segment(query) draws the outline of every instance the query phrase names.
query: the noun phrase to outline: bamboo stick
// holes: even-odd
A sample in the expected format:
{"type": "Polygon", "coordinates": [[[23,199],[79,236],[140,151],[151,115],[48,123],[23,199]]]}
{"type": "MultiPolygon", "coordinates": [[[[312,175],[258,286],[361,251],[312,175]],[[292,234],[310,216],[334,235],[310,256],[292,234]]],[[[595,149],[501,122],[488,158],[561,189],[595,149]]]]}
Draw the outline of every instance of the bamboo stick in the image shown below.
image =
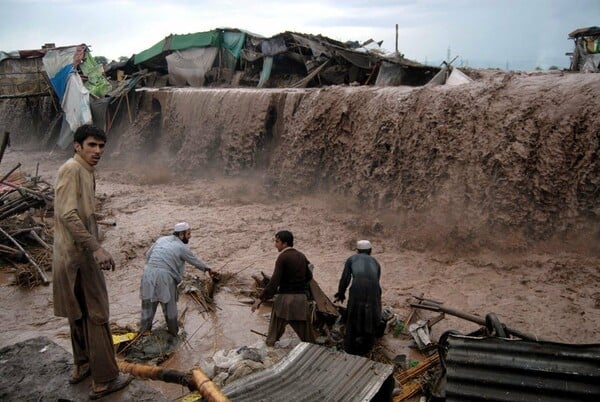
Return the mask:
{"type": "Polygon", "coordinates": [[[28,193],[38,199],[46,201],[52,201],[52,197],[48,195],[32,190],[26,187],[21,186],[17,186],[9,182],[4,181],[6,180],[1,180],[0,183],[1,183],[5,185],[16,189],[20,192],[22,191],[28,193]]]}
{"type": "Polygon", "coordinates": [[[0,179],[0,183],[2,181],[4,181],[15,171],[20,167],[21,167],[21,163],[19,163],[5,175],[0,179]]]}
{"type": "Polygon", "coordinates": [[[31,230],[30,233],[31,236],[39,243],[45,248],[49,250],[53,248],[47,244],[35,231],[36,230],[31,230]]]}
{"type": "Polygon", "coordinates": [[[7,130],[0,137],[0,161],[2,160],[6,147],[10,145],[10,134],[7,130]]]}
{"type": "Polygon", "coordinates": [[[28,260],[36,269],[42,281],[43,285],[48,285],[49,281],[42,269],[41,269],[29,254],[25,251],[20,244],[3,229],[0,226],[0,233],[1,233],[17,246],[18,249],[22,251],[28,260]]]}

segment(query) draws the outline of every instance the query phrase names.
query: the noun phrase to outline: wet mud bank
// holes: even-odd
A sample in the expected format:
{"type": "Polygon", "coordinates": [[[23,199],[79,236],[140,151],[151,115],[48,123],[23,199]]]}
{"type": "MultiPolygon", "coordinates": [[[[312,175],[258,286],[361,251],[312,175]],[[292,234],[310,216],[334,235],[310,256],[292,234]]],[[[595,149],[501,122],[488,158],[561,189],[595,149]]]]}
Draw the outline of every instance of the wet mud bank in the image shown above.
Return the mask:
{"type": "MultiPolygon", "coordinates": [[[[339,195],[341,207],[352,206],[377,211],[387,230],[402,229],[406,245],[416,247],[471,245],[489,245],[506,249],[525,249],[529,242],[552,239],[596,252],[600,217],[600,133],[600,97],[600,77],[596,74],[533,74],[487,71],[474,73],[477,81],[466,85],[411,88],[335,87],[316,89],[149,89],[138,91],[128,116],[124,111],[111,132],[108,157],[128,159],[137,154],[141,164],[153,164],[199,176],[221,173],[232,176],[258,175],[273,196],[318,192],[339,195]]],[[[9,109],[0,106],[3,117],[9,109]]]]}

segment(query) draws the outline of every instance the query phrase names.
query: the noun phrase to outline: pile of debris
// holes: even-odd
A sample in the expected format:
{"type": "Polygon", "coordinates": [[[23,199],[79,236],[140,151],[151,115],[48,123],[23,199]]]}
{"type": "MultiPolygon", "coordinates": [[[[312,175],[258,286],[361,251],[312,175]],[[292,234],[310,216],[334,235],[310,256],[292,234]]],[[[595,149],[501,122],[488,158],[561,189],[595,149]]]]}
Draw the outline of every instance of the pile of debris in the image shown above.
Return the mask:
{"type": "Polygon", "coordinates": [[[37,173],[32,177],[18,171],[21,166],[20,162],[0,179],[0,260],[13,266],[15,271],[16,285],[23,287],[30,288],[40,284],[47,285],[49,281],[45,273],[51,269],[53,231],[46,222],[47,215],[52,212],[54,188],[48,183],[40,178],[37,173]]]}

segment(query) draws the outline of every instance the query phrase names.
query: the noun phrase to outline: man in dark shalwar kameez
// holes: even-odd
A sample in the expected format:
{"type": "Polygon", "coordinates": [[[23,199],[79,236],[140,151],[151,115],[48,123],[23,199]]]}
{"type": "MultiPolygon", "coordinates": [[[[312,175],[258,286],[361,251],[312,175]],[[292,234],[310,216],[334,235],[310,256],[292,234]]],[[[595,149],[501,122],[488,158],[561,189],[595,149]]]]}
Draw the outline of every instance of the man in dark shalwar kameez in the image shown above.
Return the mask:
{"type": "Polygon", "coordinates": [[[293,234],[286,230],[275,233],[275,245],[279,253],[273,274],[264,290],[252,308],[253,312],[263,301],[274,298],[266,344],[271,347],[280,339],[288,323],[302,341],[314,343],[315,337],[312,322],[312,314],[309,299],[309,283],[312,278],[312,272],[309,267],[310,263],[304,254],[294,248],[293,234]]]}
{"type": "Polygon", "coordinates": [[[347,353],[364,356],[372,349],[381,320],[382,309],[381,304],[381,288],[379,283],[381,272],[380,266],[376,259],[370,255],[372,247],[368,240],[358,240],[356,248],[358,252],[346,260],[343,272],[339,282],[338,291],[334,296],[334,302],[345,300],[345,292],[351,282],[347,307],[344,342],[344,349],[347,353]]]}

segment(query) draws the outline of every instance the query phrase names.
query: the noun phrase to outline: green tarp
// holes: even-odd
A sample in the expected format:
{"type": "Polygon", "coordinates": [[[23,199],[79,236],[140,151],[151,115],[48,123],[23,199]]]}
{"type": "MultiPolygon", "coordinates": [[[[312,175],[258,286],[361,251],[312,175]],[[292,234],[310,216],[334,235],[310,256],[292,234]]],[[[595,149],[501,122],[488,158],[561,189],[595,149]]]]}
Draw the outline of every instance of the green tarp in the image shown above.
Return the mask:
{"type": "Polygon", "coordinates": [[[87,79],[84,85],[89,91],[90,93],[99,98],[103,97],[112,90],[112,86],[104,75],[103,66],[97,63],[90,53],[87,51],[83,62],[80,66],[82,74],[87,77],[87,79]]]}
{"type": "Polygon", "coordinates": [[[206,31],[208,32],[203,32],[181,35],[171,35],[162,40],[151,47],[135,55],[134,56],[134,64],[138,65],[147,61],[161,54],[166,51],[182,50],[193,47],[219,46],[219,38],[220,36],[218,31],[206,31]]]}
{"type": "Polygon", "coordinates": [[[137,65],[146,62],[163,53],[169,51],[183,50],[195,47],[205,47],[209,46],[216,47],[221,47],[230,51],[237,61],[244,45],[245,37],[245,32],[215,30],[210,31],[181,35],[171,35],[162,40],[151,47],[139,53],[134,55],[134,64],[137,65]]]}

